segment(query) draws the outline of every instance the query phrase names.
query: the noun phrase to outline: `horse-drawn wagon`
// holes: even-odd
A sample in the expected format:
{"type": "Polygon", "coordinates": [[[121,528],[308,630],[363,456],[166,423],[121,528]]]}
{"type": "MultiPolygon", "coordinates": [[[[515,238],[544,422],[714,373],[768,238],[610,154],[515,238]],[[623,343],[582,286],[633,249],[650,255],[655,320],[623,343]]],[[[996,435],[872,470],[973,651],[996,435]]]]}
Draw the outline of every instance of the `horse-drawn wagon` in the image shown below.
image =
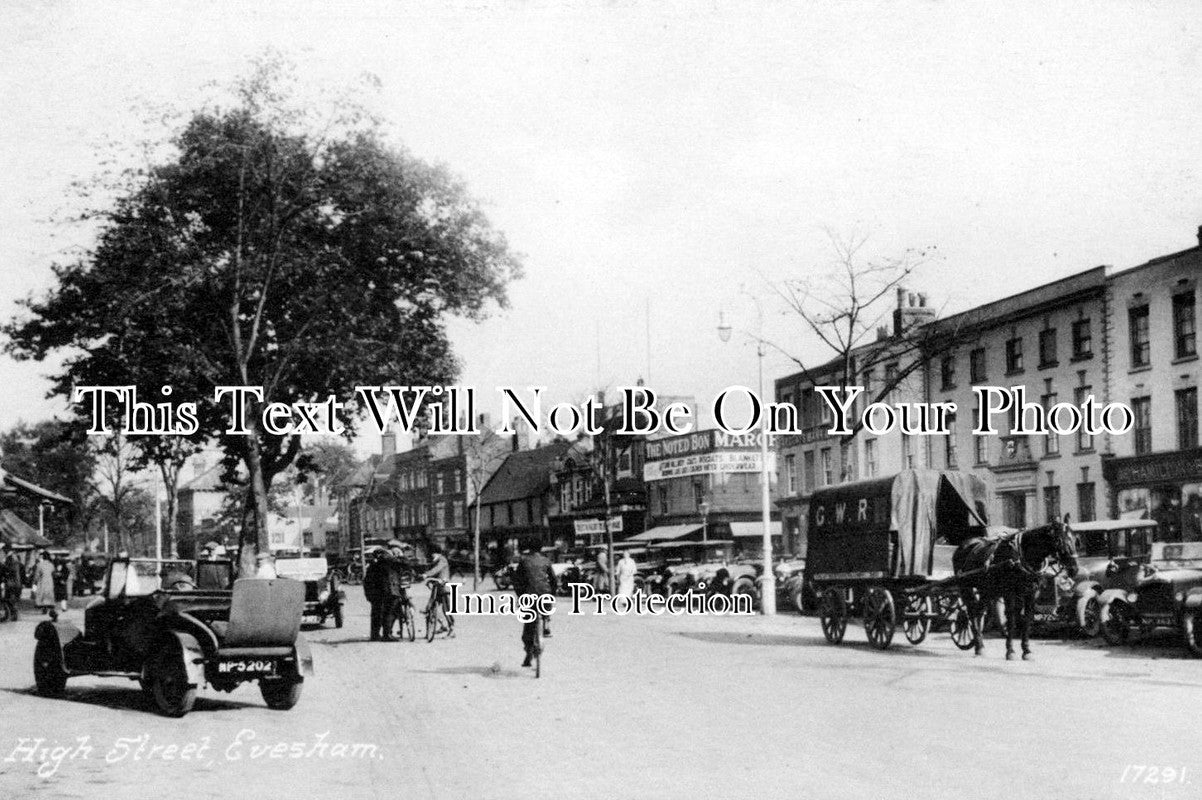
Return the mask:
{"type": "Polygon", "coordinates": [[[954,471],[906,470],[892,477],[846,484],[817,491],[810,499],[807,577],[819,599],[818,610],[824,636],[832,645],[842,642],[850,616],[862,617],[869,643],[882,650],[889,647],[899,626],[910,643],[921,644],[936,621],[948,622],[954,643],[961,649],[975,647],[980,654],[986,602],[1001,598],[1007,605],[1007,658],[1012,656],[1013,619],[1018,618],[1026,658],[1031,608],[1041,566],[1054,559],[1076,574],[1075,553],[1067,526],[1057,521],[1036,529],[999,534],[989,529],[985,506],[986,488],[978,476],[954,471]]]}

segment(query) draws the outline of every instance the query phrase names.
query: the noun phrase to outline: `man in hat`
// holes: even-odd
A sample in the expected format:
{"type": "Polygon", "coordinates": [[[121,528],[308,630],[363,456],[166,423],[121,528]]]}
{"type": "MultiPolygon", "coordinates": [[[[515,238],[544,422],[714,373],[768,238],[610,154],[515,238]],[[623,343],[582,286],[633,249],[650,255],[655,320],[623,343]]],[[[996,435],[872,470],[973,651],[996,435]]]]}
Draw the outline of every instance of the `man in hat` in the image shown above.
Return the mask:
{"type": "Polygon", "coordinates": [[[394,625],[402,620],[408,600],[406,587],[409,582],[409,567],[402,544],[399,540],[389,540],[387,595],[382,620],[385,639],[391,639],[394,625]]]}
{"type": "MultiPolygon", "coordinates": [[[[556,580],[550,561],[539,552],[538,539],[532,538],[523,542],[522,553],[514,573],[513,585],[516,595],[534,594],[538,595],[551,593],[556,580]]],[[[550,635],[548,618],[537,614],[535,619],[523,624],[522,643],[525,650],[525,658],[522,667],[530,667],[538,646],[537,641],[538,625],[542,623],[545,637],[550,635]]]]}
{"type": "Polygon", "coordinates": [[[24,567],[20,560],[11,548],[6,543],[4,547],[5,555],[3,564],[0,568],[2,572],[5,598],[15,605],[20,598],[23,590],[25,573],[24,567]]]}
{"type": "Polygon", "coordinates": [[[391,619],[385,628],[386,617],[391,600],[388,557],[385,550],[376,550],[365,572],[363,586],[366,598],[371,606],[370,619],[370,641],[393,641],[391,634],[391,619]]]}

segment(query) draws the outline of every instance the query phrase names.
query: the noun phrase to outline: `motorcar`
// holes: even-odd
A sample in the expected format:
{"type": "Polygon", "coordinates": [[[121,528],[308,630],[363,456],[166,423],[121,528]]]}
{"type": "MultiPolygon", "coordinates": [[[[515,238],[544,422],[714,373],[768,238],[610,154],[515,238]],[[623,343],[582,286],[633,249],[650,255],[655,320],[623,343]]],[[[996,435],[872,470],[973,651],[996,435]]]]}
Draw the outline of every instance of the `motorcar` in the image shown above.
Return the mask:
{"type": "Polygon", "coordinates": [[[701,591],[726,590],[732,594],[743,593],[756,596],[756,569],[752,563],[743,562],[733,557],[734,542],[730,540],[709,540],[702,542],[685,542],[671,541],[651,544],[648,548],[648,557],[658,562],[660,575],[666,574],[659,590],[665,594],[681,594],[690,590],[701,591]],[[716,581],[721,578],[725,579],[722,586],[718,586],[716,581]]]}
{"type": "Polygon", "coordinates": [[[1142,573],[1142,568],[1149,563],[1152,546],[1157,534],[1157,522],[1150,520],[1103,520],[1075,523],[1070,526],[1076,540],[1078,572],[1074,579],[1049,570],[1042,573],[1036,595],[1036,620],[1040,622],[1066,624],[1088,637],[1098,636],[1101,629],[1101,606],[1108,592],[1129,592],[1135,589],[1142,573]]]}
{"type": "Polygon", "coordinates": [[[777,563],[774,567],[778,605],[789,604],[800,613],[806,613],[817,606],[817,599],[810,586],[805,580],[805,558],[787,558],[777,563]]]}
{"type": "MultiPolygon", "coordinates": [[[[1143,634],[1158,628],[1174,628],[1180,631],[1183,643],[1190,654],[1202,658],[1202,568],[1172,563],[1183,559],[1172,559],[1167,545],[1164,549],[1170,560],[1158,564],[1142,565],[1140,575],[1133,590],[1118,589],[1108,590],[1101,595],[1101,632],[1108,645],[1126,644],[1134,631],[1143,634]]],[[[1174,546],[1183,549],[1193,546],[1202,556],[1202,542],[1174,546]]]]}
{"type": "Polygon", "coordinates": [[[103,553],[83,553],[77,559],[73,589],[75,595],[80,596],[94,594],[102,589],[110,556],[103,553]]]}
{"type": "Polygon", "coordinates": [[[193,707],[198,689],[204,684],[225,693],[246,682],[257,682],[266,704],[273,709],[291,709],[299,700],[304,679],[313,674],[311,650],[299,631],[304,602],[304,587],[300,582],[286,579],[234,578],[231,562],[119,558],[109,563],[101,596],[93,599],[84,611],[84,628],[59,620],[41,622],[35,630],[34,677],[38,694],[51,697],[63,695],[69,678],[87,675],[122,677],[139,682],[144,693],[164,716],[184,717],[193,707]],[[209,588],[228,584],[229,589],[209,588]]]}
{"type": "Polygon", "coordinates": [[[275,567],[278,576],[303,582],[305,586],[305,595],[304,618],[315,618],[318,624],[323,625],[332,617],[336,628],[343,628],[343,607],[345,600],[345,592],[341,587],[334,571],[325,557],[309,557],[307,558],[281,558],[276,560],[275,567]]]}

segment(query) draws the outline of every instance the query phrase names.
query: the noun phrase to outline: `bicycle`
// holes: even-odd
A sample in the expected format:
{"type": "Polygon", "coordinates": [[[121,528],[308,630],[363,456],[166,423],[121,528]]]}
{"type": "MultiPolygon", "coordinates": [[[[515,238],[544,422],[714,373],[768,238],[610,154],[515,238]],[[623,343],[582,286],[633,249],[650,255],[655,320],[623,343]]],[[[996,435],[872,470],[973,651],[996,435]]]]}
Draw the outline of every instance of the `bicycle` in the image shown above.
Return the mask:
{"type": "Polygon", "coordinates": [[[449,639],[454,636],[454,620],[446,605],[444,582],[436,578],[426,580],[426,584],[430,589],[430,597],[425,612],[426,636],[427,642],[432,642],[438,633],[445,630],[449,639]],[[439,620],[440,611],[445,624],[441,624],[439,620]]]}
{"type": "Polygon", "coordinates": [[[402,639],[407,637],[410,642],[415,641],[416,635],[415,621],[416,615],[416,610],[408,594],[408,584],[404,587],[406,590],[403,601],[398,603],[399,611],[397,618],[399,630],[398,637],[402,639]]]}

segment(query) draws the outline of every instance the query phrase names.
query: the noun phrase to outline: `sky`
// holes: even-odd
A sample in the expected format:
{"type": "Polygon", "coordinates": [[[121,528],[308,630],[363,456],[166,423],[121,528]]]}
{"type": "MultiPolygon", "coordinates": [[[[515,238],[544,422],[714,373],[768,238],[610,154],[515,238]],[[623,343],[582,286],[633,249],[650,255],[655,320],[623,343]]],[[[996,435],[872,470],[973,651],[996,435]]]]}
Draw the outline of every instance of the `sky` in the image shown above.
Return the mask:
{"type": "MultiPolygon", "coordinates": [[[[268,47],[290,56],[305,87],[342,87],[369,71],[382,85],[371,101],[399,143],[460,175],[524,260],[525,278],[509,287],[511,304],[482,323],[451,322],[452,340],[464,366],[461,383],[476,386],[491,413],[497,385],[546,386],[552,398],[579,400],[595,389],[633,384],[639,377],[664,394],[692,395],[705,407],[724,386],[757,382],[756,348],[742,335],[723,345],[716,333],[719,310],[741,331],[756,331],[806,360],[825,354],[773,300],[767,283],[823,273],[833,261],[831,238],[866,237],[865,257],[894,257],[911,248],[936,248],[911,283],[948,314],[1101,264],[1125,267],[1193,246],[1201,220],[1202,22],[1192,2],[527,3],[309,2],[27,2],[8,0],[0,15],[0,319],[19,313],[14,301],[52,285],[51,263],[69,259],[89,233],[62,220],[79,202],[70,185],[106,169],[106,141],[144,139],[146,106],[195,107],[209,81],[228,84],[268,47]]],[[[0,353],[0,429],[62,413],[62,403],[46,399],[48,364],[19,363],[0,353]]],[[[788,359],[770,352],[763,364],[767,381],[792,371],[788,359]]]]}

